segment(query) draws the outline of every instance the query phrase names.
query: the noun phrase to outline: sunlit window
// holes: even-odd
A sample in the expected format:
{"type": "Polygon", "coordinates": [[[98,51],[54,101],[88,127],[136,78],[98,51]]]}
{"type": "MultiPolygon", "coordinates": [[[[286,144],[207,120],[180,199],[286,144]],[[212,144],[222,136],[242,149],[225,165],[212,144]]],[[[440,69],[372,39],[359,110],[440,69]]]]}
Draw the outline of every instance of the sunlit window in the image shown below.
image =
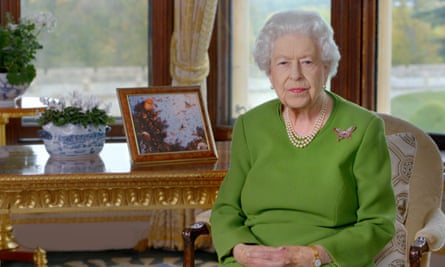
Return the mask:
{"type": "Polygon", "coordinates": [[[256,36],[266,20],[272,14],[278,11],[292,9],[302,9],[318,11],[327,21],[330,21],[331,0],[282,0],[278,1],[262,0],[237,0],[232,2],[232,34],[231,38],[232,42],[232,58],[231,75],[232,79],[231,90],[231,118],[234,119],[246,111],[266,101],[276,97],[276,95],[266,75],[257,68],[252,57],[252,53],[256,36]]]}
{"type": "Polygon", "coordinates": [[[440,0],[425,0],[421,1],[407,0],[392,1],[389,7],[392,11],[392,18],[387,20],[392,26],[390,38],[392,39],[392,52],[389,73],[389,80],[390,88],[388,101],[390,113],[410,121],[424,130],[431,133],[445,133],[445,6],[445,2],[440,0]]]}
{"type": "Polygon", "coordinates": [[[24,96],[24,101],[37,100],[40,96],[59,97],[67,96],[68,92],[75,90],[88,95],[94,95],[105,102],[111,102],[113,115],[120,116],[120,112],[116,94],[116,88],[125,87],[139,87],[148,85],[148,0],[67,0],[63,1],[45,0],[21,0],[21,15],[26,16],[38,12],[50,12],[57,18],[57,24],[53,32],[39,36],[44,48],[38,51],[36,64],[37,70],[37,76],[24,96]]]}

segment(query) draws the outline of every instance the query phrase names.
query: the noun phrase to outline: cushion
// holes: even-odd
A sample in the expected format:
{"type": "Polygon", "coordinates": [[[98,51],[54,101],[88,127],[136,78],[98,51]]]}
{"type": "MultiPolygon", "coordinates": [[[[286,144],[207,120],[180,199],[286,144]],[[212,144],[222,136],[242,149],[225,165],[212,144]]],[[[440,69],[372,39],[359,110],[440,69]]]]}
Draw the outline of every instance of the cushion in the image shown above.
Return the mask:
{"type": "Polygon", "coordinates": [[[402,224],[400,222],[396,221],[395,225],[396,229],[396,233],[392,240],[391,240],[377,256],[375,259],[375,267],[401,267],[406,266],[406,240],[407,232],[406,227],[402,224]]]}
{"type": "Polygon", "coordinates": [[[409,182],[412,175],[416,150],[416,143],[415,136],[410,133],[399,133],[386,136],[392,165],[392,179],[394,190],[396,196],[397,212],[397,220],[403,224],[406,222],[408,205],[409,182]]]}
{"type": "Polygon", "coordinates": [[[396,200],[397,212],[397,216],[395,224],[396,232],[394,237],[377,256],[375,262],[377,267],[389,267],[404,266],[407,258],[406,253],[407,244],[406,240],[407,232],[405,224],[407,216],[409,193],[409,182],[412,176],[416,150],[416,143],[415,136],[411,133],[398,133],[391,135],[387,135],[387,142],[391,160],[392,172],[392,181],[396,200]]]}

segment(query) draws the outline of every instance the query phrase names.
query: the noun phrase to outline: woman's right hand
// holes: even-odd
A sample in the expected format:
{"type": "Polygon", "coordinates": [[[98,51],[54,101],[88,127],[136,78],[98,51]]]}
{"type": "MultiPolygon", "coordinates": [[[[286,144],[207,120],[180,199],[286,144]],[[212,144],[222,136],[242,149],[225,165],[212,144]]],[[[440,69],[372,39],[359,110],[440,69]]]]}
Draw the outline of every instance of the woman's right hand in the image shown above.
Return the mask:
{"type": "MultiPolygon", "coordinates": [[[[233,250],[233,255],[236,261],[246,267],[284,267],[282,266],[291,267],[312,267],[314,260],[314,253],[311,247],[305,246],[287,246],[273,247],[261,245],[255,245],[237,244],[233,250]]],[[[322,250],[321,256],[327,258],[325,251],[321,248],[317,248],[319,251],[322,250]]],[[[331,262],[330,257],[329,260],[323,262],[331,262]]]]}
{"type": "Polygon", "coordinates": [[[234,247],[233,252],[234,258],[241,264],[246,267],[272,267],[293,266],[291,263],[291,258],[288,252],[282,247],[274,247],[259,245],[254,245],[238,244],[234,247]]]}

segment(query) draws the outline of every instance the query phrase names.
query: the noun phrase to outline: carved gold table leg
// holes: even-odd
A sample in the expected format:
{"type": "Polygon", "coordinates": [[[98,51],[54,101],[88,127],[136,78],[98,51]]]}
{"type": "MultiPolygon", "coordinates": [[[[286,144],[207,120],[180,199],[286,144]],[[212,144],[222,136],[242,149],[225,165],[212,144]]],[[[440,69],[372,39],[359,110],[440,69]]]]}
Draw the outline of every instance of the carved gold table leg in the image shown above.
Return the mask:
{"type": "Polygon", "coordinates": [[[9,214],[1,214],[0,217],[0,260],[25,261],[33,261],[35,267],[47,267],[47,260],[45,251],[39,247],[33,251],[19,250],[19,246],[14,240],[12,224],[10,222],[9,214]]]}
{"type": "Polygon", "coordinates": [[[12,250],[18,248],[18,244],[14,241],[14,237],[12,233],[12,226],[9,219],[9,214],[3,214],[1,215],[0,226],[0,250],[12,250]]]}
{"type": "Polygon", "coordinates": [[[43,111],[45,109],[41,107],[36,107],[34,108],[0,108],[0,146],[2,146],[6,145],[6,126],[8,123],[10,118],[20,118],[26,116],[35,116],[39,111],[43,111]]]}
{"type": "Polygon", "coordinates": [[[33,259],[34,261],[34,266],[37,267],[47,267],[47,261],[46,254],[45,250],[44,250],[39,247],[34,251],[34,255],[33,259]]]}
{"type": "Polygon", "coordinates": [[[6,125],[9,121],[9,116],[8,118],[7,114],[1,113],[0,116],[0,146],[5,146],[6,144],[6,125]]]}

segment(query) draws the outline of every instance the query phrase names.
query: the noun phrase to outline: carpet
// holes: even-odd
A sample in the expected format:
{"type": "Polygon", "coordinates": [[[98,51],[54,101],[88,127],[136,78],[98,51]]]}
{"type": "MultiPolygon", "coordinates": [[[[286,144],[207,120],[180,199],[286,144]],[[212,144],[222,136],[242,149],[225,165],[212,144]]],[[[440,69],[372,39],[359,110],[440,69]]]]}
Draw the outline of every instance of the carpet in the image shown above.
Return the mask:
{"type": "MultiPolygon", "coordinates": [[[[141,252],[138,252],[134,250],[111,250],[109,251],[96,251],[74,252],[47,252],[48,267],[150,267],[178,267],[182,266],[182,252],[175,251],[155,250],[149,250],[141,252]]],[[[218,266],[216,256],[215,254],[200,251],[196,251],[195,255],[196,259],[195,264],[196,267],[214,267],[218,266]]],[[[0,267],[33,267],[33,263],[21,262],[2,262],[0,267]]]]}

